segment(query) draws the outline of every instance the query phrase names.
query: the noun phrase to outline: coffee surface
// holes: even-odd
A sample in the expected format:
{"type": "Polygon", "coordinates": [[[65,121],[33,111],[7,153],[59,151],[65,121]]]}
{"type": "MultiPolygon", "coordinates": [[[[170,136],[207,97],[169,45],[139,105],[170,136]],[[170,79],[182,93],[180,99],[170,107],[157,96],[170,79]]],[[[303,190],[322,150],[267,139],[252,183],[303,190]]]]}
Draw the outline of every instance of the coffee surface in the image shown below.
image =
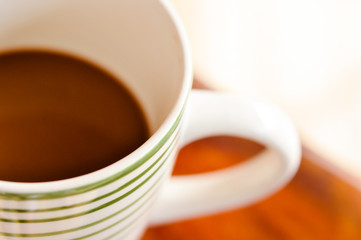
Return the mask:
{"type": "Polygon", "coordinates": [[[8,52],[0,54],[0,180],[27,182],[40,182],[64,179],[86,174],[105,167],[119,160],[133,151],[146,141],[149,135],[146,120],[140,107],[135,99],[119,80],[97,66],[79,58],[55,52],[29,50],[25,51],[8,52]]]}

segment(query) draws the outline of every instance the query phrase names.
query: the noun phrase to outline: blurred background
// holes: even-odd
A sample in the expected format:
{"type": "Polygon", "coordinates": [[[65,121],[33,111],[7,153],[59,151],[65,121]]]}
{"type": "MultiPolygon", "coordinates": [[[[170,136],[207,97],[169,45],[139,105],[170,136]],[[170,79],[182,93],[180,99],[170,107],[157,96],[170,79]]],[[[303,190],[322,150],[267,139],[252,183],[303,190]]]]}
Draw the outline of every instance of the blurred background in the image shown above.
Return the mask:
{"type": "Polygon", "coordinates": [[[361,190],[361,0],[305,0],[301,1],[287,0],[171,0],[184,23],[189,36],[193,56],[195,77],[215,89],[237,92],[243,95],[269,100],[281,106],[294,120],[299,130],[303,144],[322,156],[356,180],[361,190]]]}

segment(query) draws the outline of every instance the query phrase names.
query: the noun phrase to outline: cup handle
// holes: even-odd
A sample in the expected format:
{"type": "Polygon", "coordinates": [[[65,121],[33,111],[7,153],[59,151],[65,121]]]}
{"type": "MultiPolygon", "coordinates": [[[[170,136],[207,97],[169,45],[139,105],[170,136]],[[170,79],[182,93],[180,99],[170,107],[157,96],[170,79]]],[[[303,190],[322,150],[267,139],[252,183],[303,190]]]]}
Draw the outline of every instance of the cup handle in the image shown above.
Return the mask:
{"type": "Polygon", "coordinates": [[[248,205],[264,198],[279,190],[293,177],[299,166],[301,153],[299,140],[297,132],[289,117],[277,107],[265,102],[245,99],[237,95],[218,93],[205,90],[192,90],[190,97],[188,117],[183,138],[183,145],[208,136],[221,135],[237,136],[250,139],[265,145],[267,149],[248,161],[226,169],[207,173],[173,177],[164,187],[156,203],[151,221],[152,224],[161,224],[210,214],[248,205]]]}

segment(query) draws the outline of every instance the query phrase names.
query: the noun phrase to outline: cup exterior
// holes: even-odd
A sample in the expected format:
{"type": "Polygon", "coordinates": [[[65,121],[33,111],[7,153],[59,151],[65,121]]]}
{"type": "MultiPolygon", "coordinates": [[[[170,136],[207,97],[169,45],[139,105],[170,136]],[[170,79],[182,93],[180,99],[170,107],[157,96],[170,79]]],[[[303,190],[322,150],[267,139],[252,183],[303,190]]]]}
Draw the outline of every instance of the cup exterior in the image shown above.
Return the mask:
{"type": "Polygon", "coordinates": [[[19,194],[5,193],[0,193],[0,239],[6,239],[114,239],[131,239],[129,235],[136,235],[144,229],[148,220],[151,207],[161,186],[169,176],[177,151],[183,113],[180,113],[179,117],[162,139],[142,157],[126,168],[99,181],[76,188],[71,188],[56,192],[19,194]]]}

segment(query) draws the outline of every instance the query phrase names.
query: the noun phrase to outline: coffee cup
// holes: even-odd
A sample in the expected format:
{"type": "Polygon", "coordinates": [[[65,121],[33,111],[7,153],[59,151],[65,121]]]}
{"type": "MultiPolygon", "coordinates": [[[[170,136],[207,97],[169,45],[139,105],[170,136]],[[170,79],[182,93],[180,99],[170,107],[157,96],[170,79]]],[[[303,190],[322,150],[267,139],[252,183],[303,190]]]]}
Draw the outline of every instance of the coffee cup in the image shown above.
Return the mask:
{"type": "Polygon", "coordinates": [[[275,106],[266,102],[244,98],[235,94],[221,93],[192,89],[192,70],[191,55],[185,31],[174,9],[164,0],[108,0],[102,1],[90,0],[56,0],[42,1],[0,0],[0,49],[41,48],[70,52],[98,63],[123,80],[124,84],[132,91],[143,107],[152,134],[147,141],[126,157],[102,169],[83,175],[63,180],[31,183],[0,181],[0,239],[138,239],[149,224],[161,224],[214,213],[237,207],[242,207],[263,199],[280,189],[294,176],[300,161],[300,145],[296,129],[288,116],[275,106]],[[198,139],[216,135],[226,135],[251,139],[265,145],[267,149],[249,161],[226,169],[208,173],[185,176],[171,177],[171,171],[179,149],[186,144],[198,139]]]}

